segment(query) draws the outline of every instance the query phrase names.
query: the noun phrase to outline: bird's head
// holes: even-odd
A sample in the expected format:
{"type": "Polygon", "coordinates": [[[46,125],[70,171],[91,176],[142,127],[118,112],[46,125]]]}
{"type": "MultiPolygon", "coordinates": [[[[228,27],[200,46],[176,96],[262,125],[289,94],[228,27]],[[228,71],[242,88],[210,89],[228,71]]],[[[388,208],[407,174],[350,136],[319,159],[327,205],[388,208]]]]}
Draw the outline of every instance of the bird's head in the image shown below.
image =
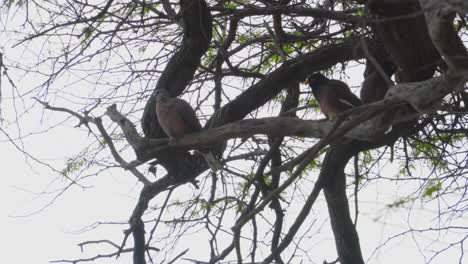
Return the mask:
{"type": "Polygon", "coordinates": [[[165,101],[169,99],[170,97],[169,91],[168,91],[164,89],[159,89],[156,91],[155,98],[157,102],[161,101],[165,101]]]}
{"type": "Polygon", "coordinates": [[[303,83],[306,84],[307,84],[312,88],[317,87],[322,83],[328,80],[323,74],[319,73],[311,73],[303,83]]]}

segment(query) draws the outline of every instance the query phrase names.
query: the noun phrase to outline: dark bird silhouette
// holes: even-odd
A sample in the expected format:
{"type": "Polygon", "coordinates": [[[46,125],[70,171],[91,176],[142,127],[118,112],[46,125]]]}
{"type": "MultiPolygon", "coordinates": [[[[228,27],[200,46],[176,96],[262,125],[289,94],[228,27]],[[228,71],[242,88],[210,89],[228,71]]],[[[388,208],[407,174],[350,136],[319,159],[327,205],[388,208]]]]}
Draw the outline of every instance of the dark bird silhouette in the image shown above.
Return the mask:
{"type": "Polygon", "coordinates": [[[352,93],[347,84],[341,81],[327,78],[321,73],[313,73],[308,77],[304,83],[308,84],[311,87],[313,95],[318,102],[321,110],[325,116],[329,119],[334,119],[338,114],[347,110],[353,107],[361,105],[361,101],[356,95],[352,93]]]}
{"type": "Polygon", "coordinates": [[[360,98],[363,104],[374,102],[383,99],[385,95],[389,88],[395,84],[390,79],[396,69],[393,63],[389,62],[385,62],[380,65],[383,72],[379,72],[373,65],[369,64],[366,66],[365,79],[363,83],[360,93],[360,98]]]}
{"type": "MultiPolygon", "coordinates": [[[[187,134],[198,132],[202,130],[202,127],[198,119],[194,110],[189,103],[179,98],[172,98],[167,90],[161,89],[156,94],[156,114],[159,123],[163,131],[169,136],[170,140],[176,140],[187,134]]],[[[220,165],[212,153],[206,149],[199,150],[204,156],[206,161],[213,171],[219,170],[220,165]]]]}

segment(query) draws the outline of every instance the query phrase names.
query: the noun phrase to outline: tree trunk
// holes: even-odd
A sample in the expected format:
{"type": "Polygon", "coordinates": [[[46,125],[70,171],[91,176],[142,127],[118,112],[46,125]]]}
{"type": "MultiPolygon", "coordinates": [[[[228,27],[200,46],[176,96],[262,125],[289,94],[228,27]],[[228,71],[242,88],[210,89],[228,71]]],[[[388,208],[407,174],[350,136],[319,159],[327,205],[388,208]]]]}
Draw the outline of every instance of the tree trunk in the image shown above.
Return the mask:
{"type": "Polygon", "coordinates": [[[360,247],[359,238],[356,230],[351,218],[346,191],[346,180],[344,170],[350,158],[361,150],[360,146],[354,142],[338,142],[330,147],[325,157],[321,173],[325,180],[324,182],[323,189],[327,204],[332,228],[335,237],[335,241],[340,263],[345,264],[359,264],[364,263],[360,247]]]}

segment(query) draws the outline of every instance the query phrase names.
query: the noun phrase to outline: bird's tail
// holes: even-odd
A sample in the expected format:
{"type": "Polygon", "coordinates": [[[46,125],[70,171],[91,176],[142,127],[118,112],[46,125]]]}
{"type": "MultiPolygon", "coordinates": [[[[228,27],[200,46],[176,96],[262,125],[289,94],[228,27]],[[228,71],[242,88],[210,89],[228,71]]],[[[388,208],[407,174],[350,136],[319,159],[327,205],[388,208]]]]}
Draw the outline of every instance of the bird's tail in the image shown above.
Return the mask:
{"type": "Polygon", "coordinates": [[[208,165],[211,169],[214,172],[218,171],[221,167],[220,161],[217,159],[211,151],[207,151],[209,152],[201,152],[201,153],[206,161],[208,165]]]}

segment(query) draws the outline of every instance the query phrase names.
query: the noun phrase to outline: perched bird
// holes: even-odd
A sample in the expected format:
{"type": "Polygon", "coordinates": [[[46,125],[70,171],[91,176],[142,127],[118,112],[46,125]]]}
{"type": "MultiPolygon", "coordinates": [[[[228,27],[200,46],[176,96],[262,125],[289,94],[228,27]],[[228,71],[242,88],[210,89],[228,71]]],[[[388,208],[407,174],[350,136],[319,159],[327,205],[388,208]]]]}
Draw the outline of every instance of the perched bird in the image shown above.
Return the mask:
{"type": "Polygon", "coordinates": [[[395,66],[390,62],[385,62],[380,65],[383,72],[379,72],[373,65],[369,64],[366,66],[365,77],[360,93],[360,98],[363,104],[374,102],[383,99],[386,93],[390,87],[394,85],[390,78],[395,71],[395,66]]]}
{"type": "Polygon", "coordinates": [[[323,74],[319,73],[313,73],[308,77],[304,83],[308,84],[312,88],[312,92],[315,98],[318,102],[321,110],[326,117],[331,120],[335,118],[339,113],[347,110],[353,107],[361,105],[361,101],[356,95],[352,93],[347,84],[341,81],[326,78],[323,74]]]}
{"type": "MultiPolygon", "coordinates": [[[[201,131],[202,127],[198,119],[194,110],[187,101],[177,98],[172,98],[167,90],[161,89],[156,93],[156,115],[163,131],[169,136],[170,140],[175,140],[184,136],[184,135],[201,131]]],[[[209,150],[204,149],[200,150],[208,164],[213,171],[217,171],[221,166],[214,156],[209,150]]]]}

